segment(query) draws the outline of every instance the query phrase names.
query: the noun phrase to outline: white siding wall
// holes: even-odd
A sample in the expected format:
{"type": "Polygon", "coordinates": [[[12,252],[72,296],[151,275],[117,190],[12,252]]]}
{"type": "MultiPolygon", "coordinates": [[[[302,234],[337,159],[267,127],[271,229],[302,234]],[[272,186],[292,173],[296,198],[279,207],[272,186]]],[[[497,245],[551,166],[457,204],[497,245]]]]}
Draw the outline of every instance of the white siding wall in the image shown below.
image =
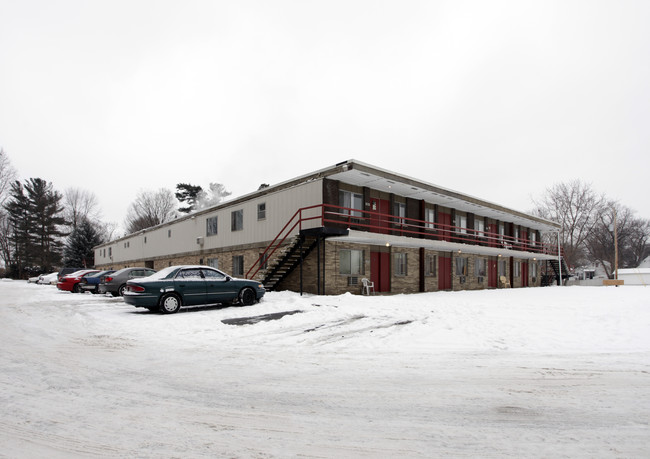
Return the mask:
{"type": "MultiPolygon", "coordinates": [[[[96,250],[95,263],[101,265],[136,259],[145,259],[188,252],[270,241],[274,238],[298,209],[322,203],[322,180],[319,179],[287,189],[257,197],[241,203],[223,207],[218,210],[165,225],[155,229],[141,232],[96,250]],[[231,231],[231,212],[243,209],[243,231],[231,231]],[[218,235],[206,236],[206,219],[218,216],[218,235]],[[257,220],[258,203],[266,203],[266,219],[257,220]],[[197,244],[198,237],[202,238],[203,245],[197,244]],[[112,261],[109,255],[109,248],[112,248],[112,261]]],[[[322,225],[319,219],[303,224],[303,229],[322,225]]],[[[321,208],[308,211],[309,216],[320,215],[321,208]]]]}

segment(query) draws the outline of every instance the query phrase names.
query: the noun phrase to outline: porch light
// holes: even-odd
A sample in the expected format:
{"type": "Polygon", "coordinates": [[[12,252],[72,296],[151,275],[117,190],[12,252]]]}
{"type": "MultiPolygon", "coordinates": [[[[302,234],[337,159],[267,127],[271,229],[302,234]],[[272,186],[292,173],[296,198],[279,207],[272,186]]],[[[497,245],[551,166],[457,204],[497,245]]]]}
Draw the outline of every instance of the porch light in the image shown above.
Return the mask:
{"type": "Polygon", "coordinates": [[[387,246],[385,247],[390,247],[390,243],[388,242],[387,241],[385,245],[387,246]]]}

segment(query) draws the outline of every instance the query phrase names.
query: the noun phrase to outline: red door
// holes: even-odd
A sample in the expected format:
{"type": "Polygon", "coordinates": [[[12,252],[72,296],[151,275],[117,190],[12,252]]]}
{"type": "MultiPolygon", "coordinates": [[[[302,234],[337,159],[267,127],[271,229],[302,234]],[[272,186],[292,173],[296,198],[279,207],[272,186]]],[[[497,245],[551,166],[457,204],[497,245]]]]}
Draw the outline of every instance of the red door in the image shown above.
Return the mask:
{"type": "Polygon", "coordinates": [[[371,252],[371,282],[374,282],[375,292],[390,292],[390,254],[387,252],[371,252]]]}
{"type": "Polygon", "coordinates": [[[386,228],[390,226],[388,215],[389,213],[390,201],[376,198],[370,198],[370,204],[372,213],[370,215],[370,224],[371,226],[370,231],[386,234],[390,231],[386,228]]]}
{"type": "Polygon", "coordinates": [[[528,234],[526,231],[522,231],[521,233],[521,237],[522,245],[524,249],[527,248],[528,242],[528,234]]]}
{"type": "Polygon", "coordinates": [[[438,256],[439,263],[438,270],[438,279],[439,283],[438,290],[449,290],[452,288],[451,283],[451,271],[452,261],[451,257],[446,257],[438,256]]]}
{"type": "Polygon", "coordinates": [[[527,260],[526,262],[521,262],[521,283],[522,287],[528,287],[528,277],[529,271],[528,267],[529,267],[527,260]]]}
{"type": "Polygon", "coordinates": [[[498,268],[497,264],[497,260],[489,257],[488,262],[488,288],[497,288],[497,276],[498,278],[497,272],[498,268]]]}
{"type": "Polygon", "coordinates": [[[438,222],[440,225],[441,230],[440,231],[440,239],[444,241],[450,241],[451,237],[451,214],[439,213],[438,216],[438,222]]]}

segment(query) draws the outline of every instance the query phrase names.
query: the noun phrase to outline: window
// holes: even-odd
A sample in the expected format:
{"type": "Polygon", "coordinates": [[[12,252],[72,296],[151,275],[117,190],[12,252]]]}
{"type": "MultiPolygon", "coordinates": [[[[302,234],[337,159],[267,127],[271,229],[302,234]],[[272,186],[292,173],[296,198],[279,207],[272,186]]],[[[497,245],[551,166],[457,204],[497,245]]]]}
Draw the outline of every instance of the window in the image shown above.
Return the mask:
{"type": "Polygon", "coordinates": [[[257,207],[257,219],[260,220],[265,220],[266,218],[266,204],[264,203],[259,203],[257,207]]]}
{"type": "Polygon", "coordinates": [[[244,256],[242,255],[232,256],[232,272],[233,276],[243,276],[244,272],[244,256]]]}
{"type": "Polygon", "coordinates": [[[514,227],[514,240],[517,241],[519,240],[520,234],[519,227],[514,227]]]}
{"type": "Polygon", "coordinates": [[[437,256],[432,254],[426,254],[425,257],[425,275],[428,276],[436,276],[437,256]]]}
{"type": "Polygon", "coordinates": [[[130,247],[130,242],[124,242],[124,247],[125,249],[130,247]]]}
{"type": "MultiPolygon", "coordinates": [[[[339,205],[342,207],[363,210],[363,195],[343,190],[339,190],[339,205]]],[[[344,215],[351,215],[358,218],[362,217],[362,213],[355,210],[350,211],[346,209],[341,211],[344,215]]]]}
{"type": "Polygon", "coordinates": [[[339,257],[340,270],[340,274],[355,275],[363,274],[363,251],[359,250],[340,250],[339,257]]]}
{"type": "Polygon", "coordinates": [[[535,262],[534,262],[530,264],[530,269],[532,280],[532,282],[536,282],[536,280],[538,273],[538,264],[535,262]]]}
{"type": "Polygon", "coordinates": [[[483,237],[485,236],[484,231],[485,229],[484,224],[484,220],[481,218],[475,218],[474,223],[474,228],[476,231],[476,236],[483,237]]]}
{"type": "Polygon", "coordinates": [[[476,258],[475,263],[475,277],[484,277],[486,274],[486,260],[483,258],[476,258]]]}
{"type": "Polygon", "coordinates": [[[207,218],[206,221],[206,236],[218,235],[218,218],[216,215],[215,217],[207,218]]]}
{"type": "Polygon", "coordinates": [[[394,253],[394,274],[397,276],[407,276],[407,253],[394,253]]]}
{"type": "Polygon", "coordinates": [[[506,260],[499,260],[498,263],[498,275],[501,276],[506,276],[506,260]]]}
{"type": "Polygon", "coordinates": [[[456,218],[457,224],[456,226],[458,227],[457,231],[464,234],[467,233],[466,226],[467,228],[467,220],[466,216],[461,215],[457,215],[456,218]]]}
{"type": "Polygon", "coordinates": [[[109,257],[113,256],[112,255],[112,247],[109,247],[108,252],[109,257]]]}
{"type": "Polygon", "coordinates": [[[147,242],[147,238],[145,235],[144,240],[145,245],[147,242]]]}
{"type": "Polygon", "coordinates": [[[243,230],[243,209],[242,209],[231,212],[231,231],[238,231],[243,230]]]}
{"type": "Polygon", "coordinates": [[[186,269],[182,270],[178,273],[176,277],[177,279],[194,280],[202,280],[201,271],[202,270],[194,268],[192,269],[186,269]]]}
{"type": "Polygon", "coordinates": [[[394,215],[399,218],[396,219],[396,222],[400,224],[404,224],[405,223],[406,211],[406,207],[405,203],[397,202],[394,205],[394,215]]]}
{"type": "Polygon", "coordinates": [[[170,228],[168,231],[168,238],[171,238],[172,232],[172,231],[170,228]]]}
{"type": "Polygon", "coordinates": [[[499,230],[499,240],[502,242],[504,238],[505,232],[505,227],[504,223],[501,223],[500,222],[498,232],[499,230]]]}
{"type": "Polygon", "coordinates": [[[533,231],[530,234],[530,241],[532,246],[535,246],[536,244],[537,237],[537,233],[533,231]]]}
{"type": "Polygon", "coordinates": [[[262,270],[266,270],[268,266],[268,253],[261,253],[259,257],[259,262],[261,271],[262,270]]]}
{"type": "Polygon", "coordinates": [[[515,261],[517,262],[514,262],[514,277],[520,277],[521,270],[521,266],[519,261],[515,261]]]}
{"type": "Polygon", "coordinates": [[[207,262],[206,265],[214,268],[218,270],[219,266],[218,258],[207,258],[207,262]]]}
{"type": "Polygon", "coordinates": [[[225,276],[221,273],[220,272],[207,269],[203,269],[202,271],[205,279],[216,280],[224,280],[225,276]]]}
{"type": "Polygon", "coordinates": [[[434,229],[435,227],[435,214],[434,209],[426,208],[425,211],[425,219],[426,223],[425,227],[430,229],[434,229]]]}
{"type": "Polygon", "coordinates": [[[466,257],[459,257],[455,259],[456,261],[456,275],[459,276],[466,276],[467,274],[468,265],[468,261],[466,257]]]}

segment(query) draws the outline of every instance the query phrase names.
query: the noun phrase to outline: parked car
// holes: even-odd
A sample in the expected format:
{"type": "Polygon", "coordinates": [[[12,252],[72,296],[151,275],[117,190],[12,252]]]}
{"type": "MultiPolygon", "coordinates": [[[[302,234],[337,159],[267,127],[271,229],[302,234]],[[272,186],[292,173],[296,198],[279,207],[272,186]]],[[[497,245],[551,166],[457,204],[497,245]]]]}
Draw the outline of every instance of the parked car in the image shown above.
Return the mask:
{"type": "Polygon", "coordinates": [[[130,268],[126,268],[116,271],[110,275],[104,276],[98,287],[98,292],[103,294],[110,293],[114,296],[122,296],[128,280],[145,277],[155,273],[156,271],[152,269],[140,267],[132,267],[130,268]]]}
{"type": "Polygon", "coordinates": [[[84,268],[83,268],[63,267],[58,273],[58,279],[59,281],[65,276],[69,274],[75,273],[76,272],[84,269],[86,268],[84,268]]]}
{"type": "Polygon", "coordinates": [[[58,280],[58,272],[53,272],[55,273],[45,274],[39,276],[39,281],[38,279],[37,284],[53,285],[57,285],[56,284],[58,280]]]}
{"type": "Polygon", "coordinates": [[[173,266],[165,268],[153,275],[143,279],[129,281],[124,296],[125,302],[136,307],[143,307],[153,311],[159,310],[164,313],[175,313],[182,307],[209,304],[232,304],[251,305],[259,301],[265,293],[265,287],[257,281],[233,278],[221,271],[214,268],[203,266],[173,266]]]}
{"type": "Polygon", "coordinates": [[[103,277],[111,274],[115,272],[115,270],[106,270],[104,271],[100,271],[96,273],[88,275],[82,278],[80,282],[80,286],[83,292],[90,292],[94,294],[98,292],[98,288],[101,281],[103,277]]]}
{"type": "Polygon", "coordinates": [[[70,291],[74,293],[79,293],[81,290],[79,283],[84,276],[98,272],[98,270],[85,269],[63,276],[62,278],[60,277],[57,283],[57,287],[59,290],[70,291]]]}
{"type": "Polygon", "coordinates": [[[43,275],[38,275],[40,276],[36,276],[28,278],[27,282],[30,283],[37,283],[40,278],[43,275]]]}

